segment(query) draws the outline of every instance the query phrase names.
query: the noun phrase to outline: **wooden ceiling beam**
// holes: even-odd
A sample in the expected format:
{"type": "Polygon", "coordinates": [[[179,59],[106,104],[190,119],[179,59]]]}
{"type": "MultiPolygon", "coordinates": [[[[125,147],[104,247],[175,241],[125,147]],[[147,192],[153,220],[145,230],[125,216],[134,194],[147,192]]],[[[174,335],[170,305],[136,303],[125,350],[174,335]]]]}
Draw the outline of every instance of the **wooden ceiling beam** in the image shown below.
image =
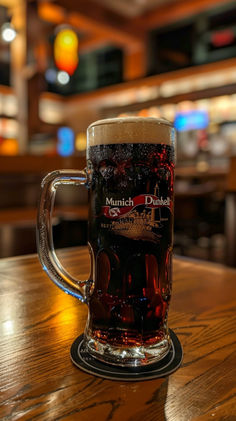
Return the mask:
{"type": "Polygon", "coordinates": [[[75,26],[82,31],[98,35],[104,37],[110,44],[114,44],[124,48],[128,48],[132,50],[139,49],[143,45],[143,41],[137,37],[127,32],[121,28],[115,27],[111,24],[104,23],[97,21],[90,17],[78,12],[74,12],[70,14],[67,20],[70,24],[75,26]]]}
{"type": "MultiPolygon", "coordinates": [[[[81,30],[81,27],[77,21],[74,17],[73,13],[68,14],[63,7],[47,2],[40,2],[38,5],[38,14],[41,19],[56,25],[65,24],[65,23],[73,25],[77,29],[81,30]]],[[[107,37],[97,34],[93,35],[93,34],[81,39],[79,45],[80,52],[86,52],[91,51],[107,43],[107,37]]]]}
{"type": "Polygon", "coordinates": [[[133,22],[136,26],[145,30],[156,29],[183,19],[188,17],[205,11],[214,8],[218,6],[223,6],[232,3],[232,0],[180,0],[172,4],[164,5],[153,10],[145,14],[140,17],[133,20],[133,22]]]}
{"type": "Polygon", "coordinates": [[[145,77],[147,69],[147,49],[145,43],[142,48],[138,48],[140,49],[134,51],[124,50],[123,71],[123,77],[125,81],[135,80],[140,78],[145,77]]]}
{"type": "Polygon", "coordinates": [[[102,47],[107,44],[108,44],[107,38],[103,36],[95,35],[91,35],[79,41],[79,52],[82,53],[87,53],[91,51],[93,51],[102,47]]]}
{"type": "Polygon", "coordinates": [[[117,45],[123,49],[124,53],[124,59],[123,74],[124,80],[131,80],[145,76],[147,63],[146,56],[146,37],[141,38],[143,39],[130,38],[130,35],[120,30],[116,30],[100,23],[95,22],[81,14],[75,13],[71,13],[69,21],[71,25],[78,27],[87,32],[93,33],[94,37],[90,39],[82,41],[80,45],[80,51],[86,50],[93,49],[106,43],[117,45]]]}
{"type": "MultiPolygon", "coordinates": [[[[134,50],[138,50],[139,48],[143,48],[143,38],[139,31],[131,25],[131,29],[126,19],[118,20],[114,18],[114,14],[111,14],[112,18],[111,19],[102,13],[94,13],[94,6],[90,8],[88,1],[86,7],[82,1],[75,4],[74,8],[70,7],[63,7],[64,3],[59,1],[58,4],[54,4],[47,2],[39,2],[38,9],[39,17],[55,24],[67,23],[75,27],[82,32],[97,36],[106,40],[111,44],[114,44],[127,49],[134,50]]],[[[99,5],[99,11],[101,9],[99,5]]]]}
{"type": "Polygon", "coordinates": [[[105,44],[115,45],[123,49],[124,53],[124,66],[123,70],[124,80],[130,80],[145,76],[146,72],[146,31],[139,31],[132,25],[132,21],[124,18],[121,19],[108,11],[94,4],[92,8],[89,0],[85,4],[82,0],[78,3],[74,3],[73,1],[67,0],[67,8],[64,7],[64,0],[62,0],[55,4],[45,2],[39,3],[38,8],[39,15],[42,19],[50,21],[55,24],[67,23],[76,28],[81,32],[86,34],[81,40],[79,46],[80,52],[88,52],[100,47],[105,44]]]}
{"type": "Polygon", "coordinates": [[[46,2],[39,2],[37,7],[38,13],[39,18],[45,21],[49,22],[53,24],[61,24],[65,22],[66,16],[65,10],[63,7],[44,1],[46,2]]]}

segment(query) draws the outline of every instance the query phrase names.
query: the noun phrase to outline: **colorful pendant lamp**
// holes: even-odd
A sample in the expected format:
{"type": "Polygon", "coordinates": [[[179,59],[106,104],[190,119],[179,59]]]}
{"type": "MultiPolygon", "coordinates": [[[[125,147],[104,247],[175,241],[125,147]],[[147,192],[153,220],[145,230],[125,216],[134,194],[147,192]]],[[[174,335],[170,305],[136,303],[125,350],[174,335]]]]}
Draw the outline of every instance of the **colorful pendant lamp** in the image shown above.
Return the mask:
{"type": "Polygon", "coordinates": [[[71,76],[75,71],[77,67],[78,63],[78,38],[76,33],[71,29],[66,28],[59,31],[55,39],[54,46],[54,55],[55,63],[58,69],[67,72],[71,76]]]}

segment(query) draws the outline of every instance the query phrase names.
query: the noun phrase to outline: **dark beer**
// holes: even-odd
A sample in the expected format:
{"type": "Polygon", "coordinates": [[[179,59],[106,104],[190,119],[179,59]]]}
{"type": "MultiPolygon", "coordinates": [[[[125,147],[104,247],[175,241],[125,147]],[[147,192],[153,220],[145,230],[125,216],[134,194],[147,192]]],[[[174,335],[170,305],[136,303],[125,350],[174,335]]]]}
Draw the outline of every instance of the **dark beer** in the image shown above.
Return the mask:
{"type": "Polygon", "coordinates": [[[170,142],[163,142],[157,138],[155,143],[148,143],[148,136],[145,142],[112,143],[101,144],[102,140],[88,147],[87,153],[90,194],[89,238],[94,264],[94,282],[90,293],[89,304],[90,316],[87,327],[87,335],[98,347],[103,344],[113,347],[140,347],[149,348],[168,339],[167,316],[171,292],[171,271],[173,212],[174,150],[170,142]]]}
{"type": "Polygon", "coordinates": [[[88,353],[105,363],[126,367],[135,367],[150,364],[161,360],[172,347],[167,322],[168,310],[171,293],[171,268],[172,246],[175,131],[169,121],[153,118],[130,117],[101,120],[94,122],[87,129],[87,165],[85,170],[56,170],[46,176],[43,181],[37,223],[37,242],[40,261],[49,276],[61,289],[88,304],[88,317],[83,338],[83,345],[88,353]],[[80,281],[69,274],[56,257],[53,245],[51,228],[52,224],[51,217],[57,186],[64,185],[88,186],[90,198],[89,230],[88,241],[91,257],[91,273],[89,279],[80,281]]]}

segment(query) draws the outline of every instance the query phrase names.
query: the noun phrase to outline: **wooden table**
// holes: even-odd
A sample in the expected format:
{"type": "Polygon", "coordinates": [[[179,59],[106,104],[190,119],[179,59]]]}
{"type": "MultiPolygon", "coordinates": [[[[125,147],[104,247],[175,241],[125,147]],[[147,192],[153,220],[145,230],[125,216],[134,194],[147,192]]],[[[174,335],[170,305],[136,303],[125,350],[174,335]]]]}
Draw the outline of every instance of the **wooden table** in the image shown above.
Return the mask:
{"type": "MultiPolygon", "coordinates": [[[[182,343],[184,350],[183,367],[167,378],[134,383],[108,381],[82,372],[71,363],[69,353],[71,343],[83,331],[87,313],[86,306],[59,290],[47,277],[44,273],[35,255],[0,260],[0,325],[1,333],[0,356],[0,420],[67,420],[96,420],[149,421],[153,420],[200,421],[232,421],[236,419],[235,381],[236,377],[235,314],[236,271],[222,266],[183,259],[174,259],[174,269],[173,294],[169,316],[169,325],[174,329],[182,343]]],[[[88,252],[83,247],[79,252],[75,249],[61,252],[65,266],[76,276],[79,266],[84,279],[88,272],[88,252]]]]}

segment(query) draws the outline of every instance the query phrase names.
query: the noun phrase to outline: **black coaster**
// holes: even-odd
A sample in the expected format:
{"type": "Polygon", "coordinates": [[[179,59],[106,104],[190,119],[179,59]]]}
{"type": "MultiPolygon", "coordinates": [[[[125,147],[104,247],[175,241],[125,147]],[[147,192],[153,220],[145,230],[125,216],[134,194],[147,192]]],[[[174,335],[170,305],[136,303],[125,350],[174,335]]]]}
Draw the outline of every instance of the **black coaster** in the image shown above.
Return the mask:
{"type": "Polygon", "coordinates": [[[107,379],[122,381],[141,381],[168,376],[179,368],[181,364],[183,356],[183,351],[180,342],[174,332],[170,328],[171,348],[168,354],[160,361],[146,366],[136,367],[120,367],[104,363],[96,359],[88,353],[84,346],[83,339],[83,334],[78,337],[72,344],[70,354],[72,362],[78,367],[84,371],[90,374],[107,379]]]}

